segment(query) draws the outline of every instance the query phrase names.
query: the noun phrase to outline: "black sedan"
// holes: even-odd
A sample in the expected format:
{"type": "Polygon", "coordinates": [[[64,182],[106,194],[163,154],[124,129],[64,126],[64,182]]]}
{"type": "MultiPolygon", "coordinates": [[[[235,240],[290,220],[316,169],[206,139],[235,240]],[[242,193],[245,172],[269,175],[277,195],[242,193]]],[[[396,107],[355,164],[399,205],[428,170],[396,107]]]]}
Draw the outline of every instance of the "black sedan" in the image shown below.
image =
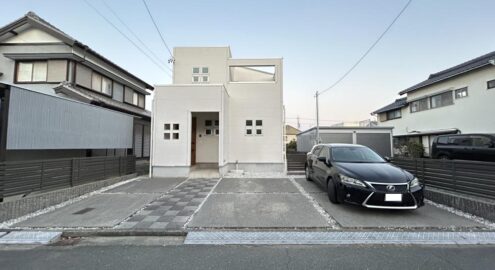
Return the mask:
{"type": "Polygon", "coordinates": [[[415,209],[424,205],[423,186],[413,174],[393,165],[369,148],[361,145],[343,144],[320,144],[313,147],[312,151],[308,153],[305,167],[306,179],[315,182],[327,189],[329,200],[333,203],[349,203],[361,205],[368,208],[393,209],[415,209]]]}

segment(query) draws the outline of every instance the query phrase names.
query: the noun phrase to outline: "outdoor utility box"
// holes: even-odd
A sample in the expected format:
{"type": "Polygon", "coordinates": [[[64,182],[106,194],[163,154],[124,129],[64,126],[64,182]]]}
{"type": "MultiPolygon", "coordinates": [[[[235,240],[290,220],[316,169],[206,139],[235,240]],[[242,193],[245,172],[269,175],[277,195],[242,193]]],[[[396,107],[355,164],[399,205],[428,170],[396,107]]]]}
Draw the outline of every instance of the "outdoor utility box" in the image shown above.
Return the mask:
{"type": "MultiPolygon", "coordinates": [[[[380,155],[391,157],[392,155],[392,131],[393,127],[320,127],[319,130],[321,143],[337,143],[358,144],[366,146],[372,149],[380,155]]],[[[316,143],[316,126],[307,130],[297,134],[297,152],[309,152],[316,143]]]]}

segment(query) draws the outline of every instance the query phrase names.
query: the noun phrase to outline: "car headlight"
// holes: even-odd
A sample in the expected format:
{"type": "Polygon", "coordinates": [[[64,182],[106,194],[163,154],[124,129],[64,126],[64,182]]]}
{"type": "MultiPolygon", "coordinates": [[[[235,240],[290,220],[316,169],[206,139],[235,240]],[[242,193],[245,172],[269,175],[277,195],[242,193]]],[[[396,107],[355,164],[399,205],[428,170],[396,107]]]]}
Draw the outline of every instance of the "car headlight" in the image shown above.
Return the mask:
{"type": "Polygon", "coordinates": [[[366,185],[361,181],[344,175],[340,174],[340,178],[342,183],[352,185],[363,187],[366,187],[366,185]]]}
{"type": "Polygon", "coordinates": [[[419,181],[417,177],[416,177],[410,182],[409,187],[411,188],[417,186],[419,186],[419,181]]]}

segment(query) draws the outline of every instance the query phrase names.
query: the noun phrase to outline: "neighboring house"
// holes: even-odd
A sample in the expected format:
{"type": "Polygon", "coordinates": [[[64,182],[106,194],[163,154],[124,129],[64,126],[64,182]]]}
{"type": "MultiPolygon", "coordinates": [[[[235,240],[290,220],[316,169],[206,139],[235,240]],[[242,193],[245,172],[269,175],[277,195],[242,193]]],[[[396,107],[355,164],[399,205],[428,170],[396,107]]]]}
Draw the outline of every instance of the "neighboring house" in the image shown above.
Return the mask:
{"type": "Polygon", "coordinates": [[[232,59],[229,47],[180,47],[174,49],[174,64],[173,85],[157,86],[153,103],[153,128],[151,166],[153,176],[187,176],[191,170],[197,167],[210,166],[218,168],[221,175],[233,169],[249,171],[284,171],[283,114],[282,59],[232,59]]]}
{"type": "Polygon", "coordinates": [[[463,133],[495,133],[495,105],[495,51],[442,71],[430,75],[428,79],[404,90],[398,94],[407,96],[395,100],[394,102],[372,113],[378,115],[379,126],[394,126],[394,145],[396,149],[410,140],[414,140],[423,144],[426,156],[429,156],[432,142],[435,136],[442,134],[463,133]]]}
{"type": "Polygon", "coordinates": [[[297,134],[301,132],[300,130],[290,125],[286,125],[285,128],[285,132],[284,143],[287,144],[292,141],[297,141],[297,134]]]}
{"type": "MultiPolygon", "coordinates": [[[[31,11],[23,17],[7,25],[0,29],[0,82],[6,85],[18,86],[12,89],[24,88],[47,95],[56,96],[91,104],[115,111],[124,113],[132,117],[133,121],[132,127],[126,131],[132,140],[131,145],[116,145],[112,143],[95,147],[84,138],[82,134],[72,133],[72,136],[80,137],[80,144],[70,146],[79,149],[66,148],[65,152],[61,150],[62,145],[55,148],[44,148],[39,145],[33,145],[31,149],[26,145],[24,151],[31,150],[18,157],[24,159],[49,157],[86,156],[117,155],[133,154],[139,157],[149,157],[150,141],[150,127],[151,113],[145,109],[145,100],[149,90],[153,90],[152,86],[120,67],[82,43],[76,40],[42,19],[31,11]]],[[[93,114],[94,120],[76,123],[80,126],[77,130],[96,130],[111,129],[113,125],[94,128],[95,123],[99,123],[99,114],[93,114]]],[[[31,103],[26,102],[24,106],[45,106],[42,102],[31,101],[31,103]]],[[[62,130],[66,129],[74,123],[60,122],[58,128],[62,130]]],[[[71,114],[72,105],[68,105],[67,109],[64,113],[71,114]]],[[[45,96],[30,94],[30,98],[45,96]]],[[[48,112],[52,108],[43,108],[48,112]]],[[[98,136],[104,136],[106,130],[98,136]]],[[[32,137],[41,135],[33,133],[32,137]]],[[[38,108],[32,108],[35,112],[38,108]]]]}

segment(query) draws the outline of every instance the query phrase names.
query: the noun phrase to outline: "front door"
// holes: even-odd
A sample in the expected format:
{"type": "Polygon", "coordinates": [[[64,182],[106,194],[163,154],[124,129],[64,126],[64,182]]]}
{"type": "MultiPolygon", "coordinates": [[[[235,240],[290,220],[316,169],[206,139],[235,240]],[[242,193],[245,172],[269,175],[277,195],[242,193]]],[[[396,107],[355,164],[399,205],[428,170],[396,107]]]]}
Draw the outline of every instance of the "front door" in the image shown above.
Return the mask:
{"type": "Polygon", "coordinates": [[[196,118],[194,117],[192,118],[191,137],[191,166],[196,164],[196,118]]]}

